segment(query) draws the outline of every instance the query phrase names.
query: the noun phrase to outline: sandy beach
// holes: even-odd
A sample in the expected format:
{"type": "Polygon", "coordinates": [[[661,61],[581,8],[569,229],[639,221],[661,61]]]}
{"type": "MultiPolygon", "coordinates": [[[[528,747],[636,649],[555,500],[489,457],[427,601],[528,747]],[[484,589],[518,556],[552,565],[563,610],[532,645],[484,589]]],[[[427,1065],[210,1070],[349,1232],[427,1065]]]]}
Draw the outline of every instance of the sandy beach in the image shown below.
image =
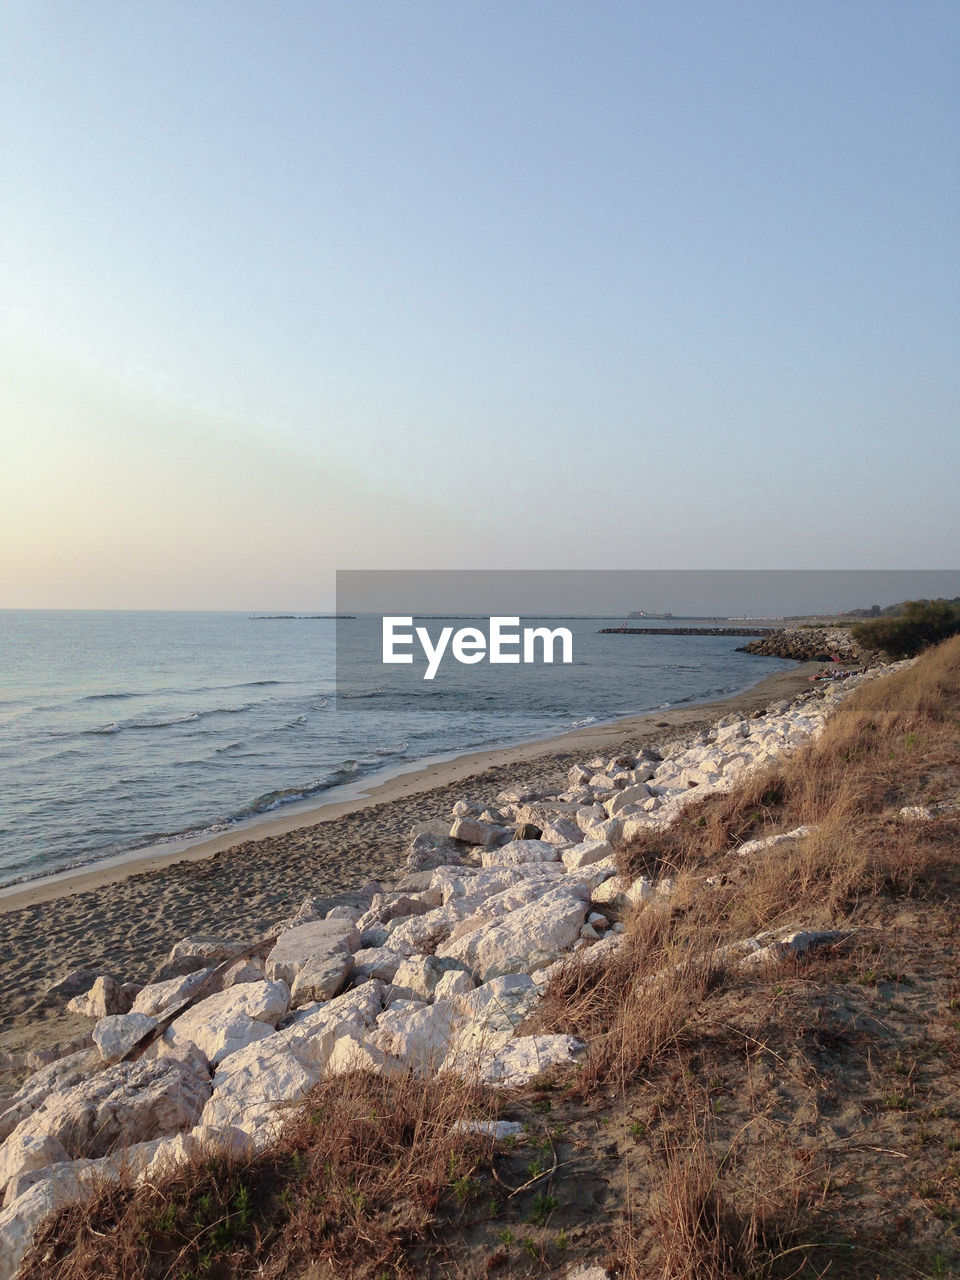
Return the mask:
{"type": "Polygon", "coordinates": [[[103,968],[119,980],[145,982],[175,942],[188,935],[209,934],[246,941],[269,929],[311,895],[349,902],[352,893],[371,880],[390,882],[403,874],[404,849],[414,823],[446,817],[460,797],[488,801],[513,781],[562,789],[568,766],[596,753],[607,754],[694,733],[726,713],[750,713],[806,688],[820,664],[806,663],[771,676],[749,690],[718,702],[676,708],[580,729],[546,740],[468,754],[394,777],[360,796],[260,821],[241,832],[234,830],[175,852],[154,850],[90,869],[14,887],[0,896],[3,948],[0,957],[0,1053],[20,1056],[27,1050],[61,1042],[86,1029],[88,1020],[66,1015],[60,1003],[44,1007],[43,994],[54,978],[76,967],[103,968]]]}

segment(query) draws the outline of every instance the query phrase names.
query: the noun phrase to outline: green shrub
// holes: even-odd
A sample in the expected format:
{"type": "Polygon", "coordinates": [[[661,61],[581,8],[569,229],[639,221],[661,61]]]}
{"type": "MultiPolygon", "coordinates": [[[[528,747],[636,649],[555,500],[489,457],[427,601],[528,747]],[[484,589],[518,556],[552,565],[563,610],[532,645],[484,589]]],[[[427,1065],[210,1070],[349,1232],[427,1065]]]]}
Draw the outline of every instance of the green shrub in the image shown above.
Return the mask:
{"type": "Polygon", "coordinates": [[[911,657],[928,647],[960,632],[960,606],[953,602],[940,599],[909,601],[902,606],[902,612],[897,617],[881,617],[855,624],[852,628],[853,637],[864,648],[884,651],[894,658],[911,657]]]}

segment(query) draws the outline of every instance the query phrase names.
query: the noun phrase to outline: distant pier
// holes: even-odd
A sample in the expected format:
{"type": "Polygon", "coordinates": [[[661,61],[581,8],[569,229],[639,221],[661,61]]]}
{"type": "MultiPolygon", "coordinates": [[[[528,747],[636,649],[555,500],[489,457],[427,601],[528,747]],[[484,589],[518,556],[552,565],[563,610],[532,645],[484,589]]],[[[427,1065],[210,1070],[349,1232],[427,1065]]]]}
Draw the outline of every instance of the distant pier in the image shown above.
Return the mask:
{"type": "Polygon", "coordinates": [[[741,628],[737,627],[676,627],[660,628],[638,627],[607,627],[599,630],[598,634],[655,635],[700,636],[727,636],[736,637],[773,635],[778,628],[766,627],[741,628]]]}

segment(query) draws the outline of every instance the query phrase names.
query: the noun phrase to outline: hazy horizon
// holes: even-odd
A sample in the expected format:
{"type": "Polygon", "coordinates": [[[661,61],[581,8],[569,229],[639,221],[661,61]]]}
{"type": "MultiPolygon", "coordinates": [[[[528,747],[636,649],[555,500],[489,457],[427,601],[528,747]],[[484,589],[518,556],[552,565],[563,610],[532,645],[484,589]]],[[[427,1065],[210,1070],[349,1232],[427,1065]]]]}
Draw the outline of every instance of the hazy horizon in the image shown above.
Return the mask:
{"type": "Polygon", "coordinates": [[[224,610],[154,609],[133,610],[91,609],[23,609],[0,607],[0,612],[183,612],[238,613],[262,618],[412,613],[421,616],[483,616],[516,614],[527,617],[589,617],[624,618],[636,611],[685,617],[718,617],[754,619],[826,615],[899,603],[910,598],[960,598],[960,571],[728,570],[474,571],[394,570],[386,571],[338,571],[336,592],[331,601],[309,609],[296,606],[263,608],[253,605],[224,610]]]}
{"type": "Polygon", "coordinates": [[[6,438],[0,477],[0,607],[330,611],[335,569],[751,569],[951,567],[960,563],[958,472],[958,196],[960,10],[955,4],[750,0],[735,7],[701,0],[388,5],[204,0],[189,6],[11,0],[0,15],[5,172],[0,217],[0,409],[6,438]]]}

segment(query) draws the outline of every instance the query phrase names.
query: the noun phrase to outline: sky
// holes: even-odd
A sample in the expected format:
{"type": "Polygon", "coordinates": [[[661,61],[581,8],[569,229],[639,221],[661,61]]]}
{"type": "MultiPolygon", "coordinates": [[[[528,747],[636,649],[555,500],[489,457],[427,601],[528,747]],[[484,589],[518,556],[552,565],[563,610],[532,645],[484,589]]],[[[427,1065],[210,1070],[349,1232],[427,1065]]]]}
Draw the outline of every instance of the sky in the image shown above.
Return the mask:
{"type": "Polygon", "coordinates": [[[958,277],[960,8],[955,3],[846,0],[342,0],[167,0],[5,0],[0,8],[0,607],[330,609],[336,569],[955,569],[960,567],[958,277]]]}

